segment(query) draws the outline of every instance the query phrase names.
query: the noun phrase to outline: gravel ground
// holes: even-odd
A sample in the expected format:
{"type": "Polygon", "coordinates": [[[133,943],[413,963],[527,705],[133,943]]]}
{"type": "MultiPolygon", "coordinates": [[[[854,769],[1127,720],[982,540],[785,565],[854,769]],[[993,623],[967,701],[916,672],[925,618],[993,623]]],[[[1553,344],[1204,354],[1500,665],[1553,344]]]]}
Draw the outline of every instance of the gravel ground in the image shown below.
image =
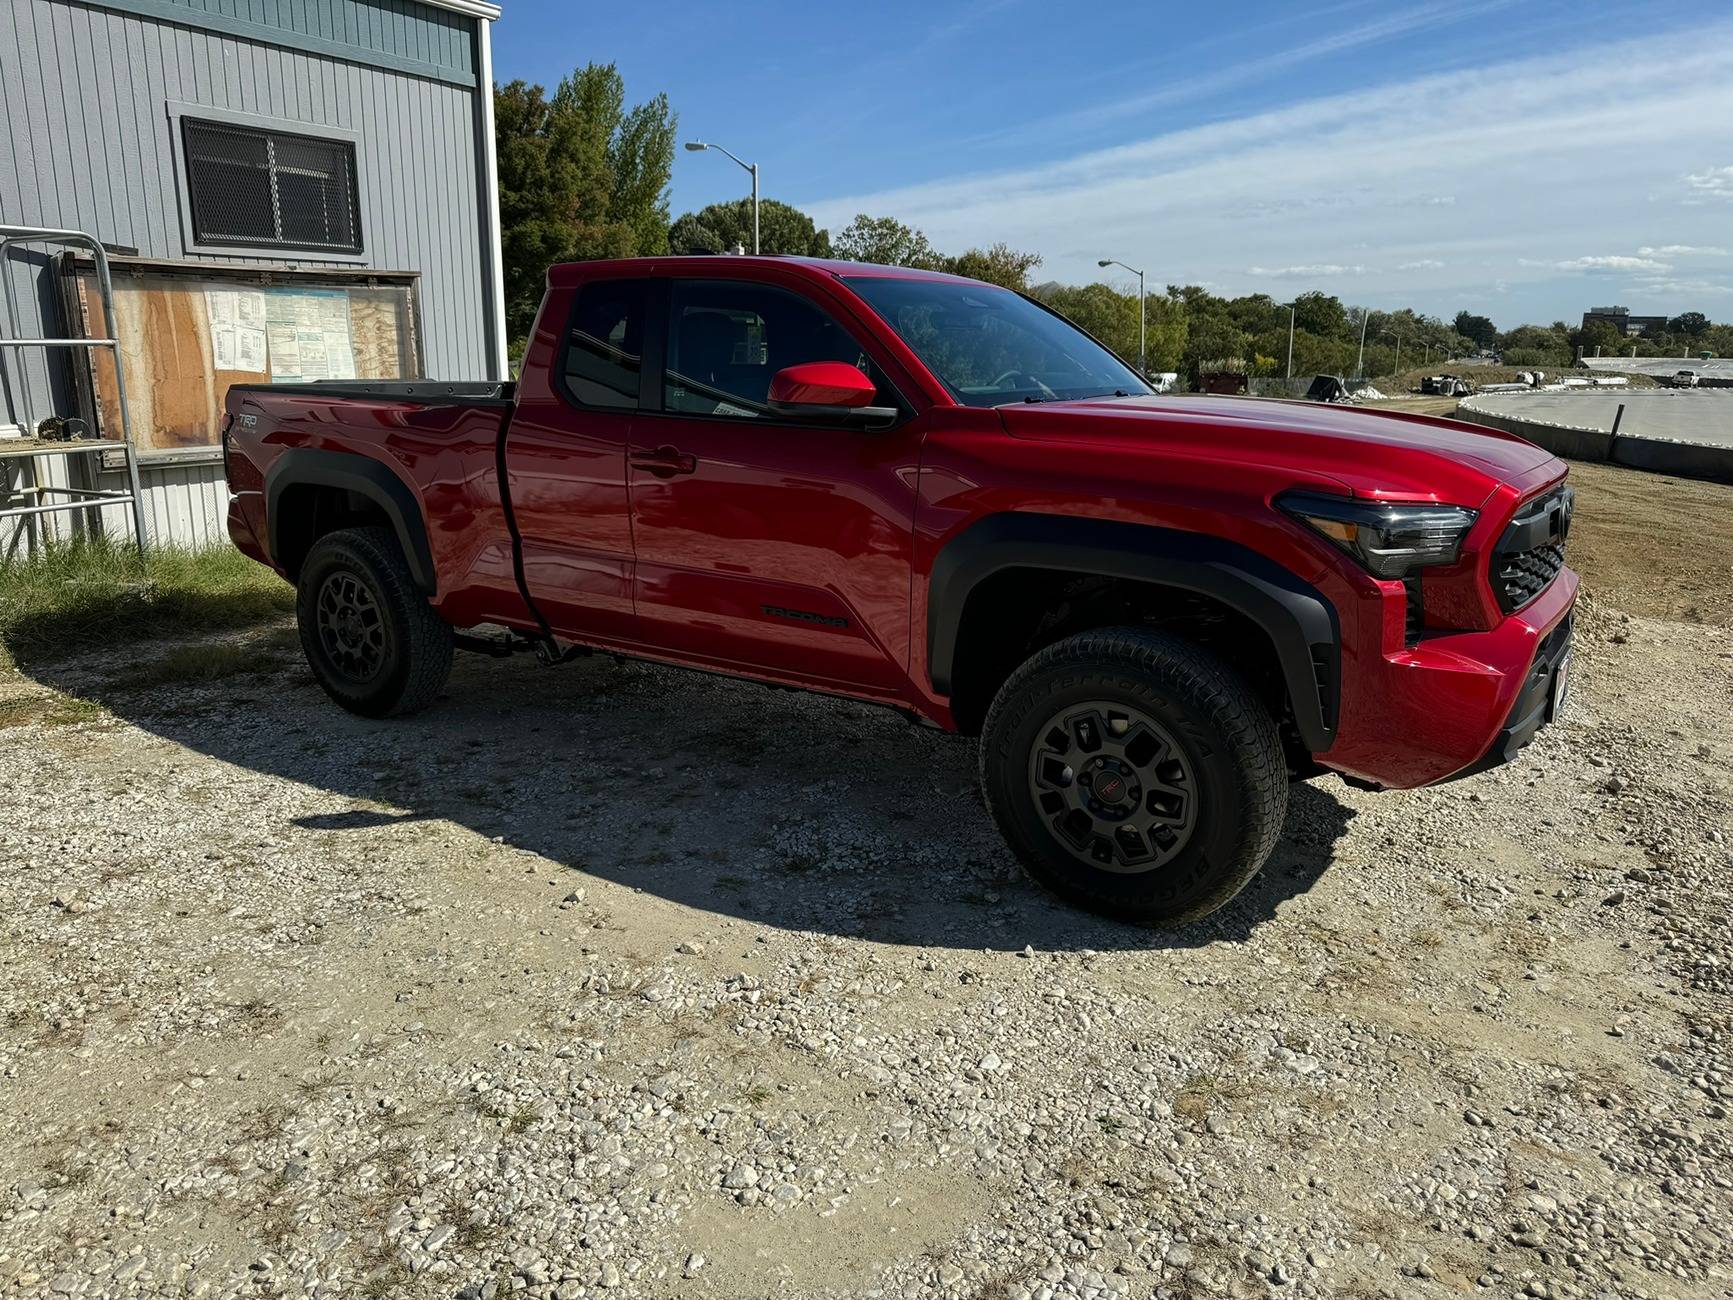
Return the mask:
{"type": "Polygon", "coordinates": [[[1122,928],[1064,908],[1024,881],[979,807],[968,746],[861,706],[596,657],[558,670],[462,658],[443,703],[406,723],[366,723],[330,707],[275,627],[189,682],[202,660],[153,644],[122,670],[110,652],[0,681],[0,1296],[860,1297],[1383,1296],[1685,1297],[1733,1295],[1732,977],[1726,945],[1733,846],[1733,631],[1586,608],[1568,715],[1510,767],[1433,791],[1372,796],[1325,777],[1297,788],[1286,836],[1267,870],[1229,910],[1180,934],[1122,928]]]}

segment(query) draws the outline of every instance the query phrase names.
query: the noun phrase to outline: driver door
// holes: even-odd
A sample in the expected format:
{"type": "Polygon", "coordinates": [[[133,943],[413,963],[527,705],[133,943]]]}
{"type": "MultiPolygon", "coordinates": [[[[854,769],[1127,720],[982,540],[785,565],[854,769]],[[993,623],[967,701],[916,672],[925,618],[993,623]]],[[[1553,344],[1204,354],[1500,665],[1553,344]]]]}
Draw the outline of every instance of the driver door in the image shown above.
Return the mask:
{"type": "Polygon", "coordinates": [[[663,362],[659,393],[632,421],[627,473],[636,562],[636,613],[649,644],[716,667],[814,685],[890,694],[903,682],[909,651],[909,593],[920,424],[853,333],[799,285],[740,280],[671,278],[663,281],[657,324],[663,362]],[[821,359],[849,361],[880,380],[880,402],[909,412],[895,427],[881,431],[805,422],[770,408],[769,381],[780,368],[821,359]]]}

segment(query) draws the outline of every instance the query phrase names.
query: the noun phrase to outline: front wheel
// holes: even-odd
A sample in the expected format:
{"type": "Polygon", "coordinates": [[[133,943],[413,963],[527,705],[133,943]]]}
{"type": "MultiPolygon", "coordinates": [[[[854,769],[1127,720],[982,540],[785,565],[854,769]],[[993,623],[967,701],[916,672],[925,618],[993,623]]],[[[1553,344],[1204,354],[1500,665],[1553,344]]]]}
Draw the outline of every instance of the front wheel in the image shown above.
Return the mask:
{"type": "Polygon", "coordinates": [[[413,713],[433,702],[449,675],[454,649],[452,630],[433,611],[416,588],[394,533],[383,527],[368,527],[337,531],[318,539],[305,560],[298,580],[297,619],[304,652],[314,675],[333,700],[354,713],[374,718],[413,713]]]}
{"type": "Polygon", "coordinates": [[[1279,835],[1286,810],[1288,778],[1282,745],[1270,712],[1240,677],[1211,654],[1174,637],[1138,628],[1113,628],[1080,633],[1047,647],[1017,669],[998,692],[984,725],[980,753],[981,780],[987,803],[1008,843],[1034,878],[1073,902],[1117,920],[1181,923],[1201,918],[1230,901],[1266,861],[1279,835]]]}

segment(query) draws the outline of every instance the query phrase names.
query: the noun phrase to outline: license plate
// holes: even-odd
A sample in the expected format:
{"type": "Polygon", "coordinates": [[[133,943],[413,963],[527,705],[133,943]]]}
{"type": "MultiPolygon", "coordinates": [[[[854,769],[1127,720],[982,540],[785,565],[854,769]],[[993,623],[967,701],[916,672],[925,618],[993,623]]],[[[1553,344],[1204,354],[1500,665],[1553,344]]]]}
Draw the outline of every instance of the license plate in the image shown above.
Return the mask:
{"type": "Polygon", "coordinates": [[[1549,719],[1556,719],[1561,712],[1567,696],[1571,655],[1567,653],[1560,661],[1554,671],[1550,688],[1549,719]]]}

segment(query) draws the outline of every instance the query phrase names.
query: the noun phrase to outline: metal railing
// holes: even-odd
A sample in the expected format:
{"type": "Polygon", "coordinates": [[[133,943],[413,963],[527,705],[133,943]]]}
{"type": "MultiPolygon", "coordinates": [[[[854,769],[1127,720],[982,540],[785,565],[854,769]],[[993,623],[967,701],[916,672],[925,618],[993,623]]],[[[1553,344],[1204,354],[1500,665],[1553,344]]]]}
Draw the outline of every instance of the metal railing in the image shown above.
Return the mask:
{"type": "Polygon", "coordinates": [[[136,452],[125,389],[124,368],[116,327],[111,278],[106,252],[98,239],[82,231],[0,224],[0,271],[7,311],[7,334],[0,338],[0,350],[110,348],[114,359],[115,390],[121,428],[119,443],[104,438],[82,445],[77,438],[45,447],[33,441],[36,428],[27,377],[19,377],[18,392],[24,415],[23,428],[30,445],[27,451],[7,450],[8,439],[0,439],[0,459],[89,452],[120,448],[129,482],[126,491],[48,486],[33,482],[24,492],[36,496],[35,505],[0,507],[0,518],[33,518],[52,513],[86,510],[100,511],[110,505],[130,505],[137,544],[142,553],[148,543],[136,452]],[[11,250],[16,244],[41,243],[87,247],[93,255],[108,338],[18,338],[20,325],[17,295],[10,269],[11,250]],[[66,496],[71,500],[47,502],[48,496],[66,496]]]}

